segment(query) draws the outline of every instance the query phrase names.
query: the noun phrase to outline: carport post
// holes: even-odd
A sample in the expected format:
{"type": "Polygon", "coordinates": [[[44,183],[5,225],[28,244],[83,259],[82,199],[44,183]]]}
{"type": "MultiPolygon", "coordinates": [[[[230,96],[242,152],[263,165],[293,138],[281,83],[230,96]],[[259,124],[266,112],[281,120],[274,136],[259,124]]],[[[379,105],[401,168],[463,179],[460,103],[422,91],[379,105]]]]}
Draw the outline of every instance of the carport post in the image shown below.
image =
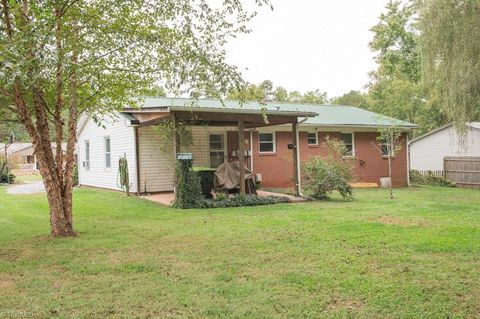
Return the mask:
{"type": "Polygon", "coordinates": [[[181,152],[180,140],[181,138],[179,132],[179,125],[178,120],[175,115],[175,113],[172,113],[172,117],[174,132],[173,136],[174,152],[174,158],[176,161],[177,155],[177,154],[181,152]]]}
{"type": "Polygon", "coordinates": [[[244,122],[242,121],[238,121],[238,156],[240,172],[240,194],[244,194],[246,193],[245,186],[245,173],[244,152],[244,122]]]}

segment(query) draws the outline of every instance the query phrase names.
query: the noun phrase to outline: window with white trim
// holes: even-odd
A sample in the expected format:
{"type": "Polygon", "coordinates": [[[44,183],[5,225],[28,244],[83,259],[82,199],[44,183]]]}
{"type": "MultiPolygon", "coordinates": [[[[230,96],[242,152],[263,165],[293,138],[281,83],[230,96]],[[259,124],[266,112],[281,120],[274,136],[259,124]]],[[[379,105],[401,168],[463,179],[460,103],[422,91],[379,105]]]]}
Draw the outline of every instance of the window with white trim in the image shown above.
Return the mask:
{"type": "Polygon", "coordinates": [[[383,156],[389,156],[389,151],[391,150],[390,145],[387,141],[383,140],[382,140],[380,144],[381,150],[382,157],[383,156]]]}
{"type": "Polygon", "coordinates": [[[111,168],[111,148],[110,137],[105,137],[104,140],[105,159],[105,168],[111,168]]]}
{"type": "Polygon", "coordinates": [[[308,145],[318,145],[318,136],[317,132],[313,132],[315,133],[307,133],[307,139],[308,145]]]}
{"type": "Polygon", "coordinates": [[[342,133],[341,136],[341,140],[343,143],[345,147],[344,156],[350,157],[348,156],[354,156],[354,137],[353,133],[342,133]]]}
{"type": "Polygon", "coordinates": [[[87,140],[83,143],[85,143],[85,159],[84,166],[86,170],[89,170],[90,168],[90,144],[88,140],[87,140]]]}
{"type": "Polygon", "coordinates": [[[273,133],[259,133],[259,152],[262,153],[275,153],[276,149],[275,142],[275,134],[273,133]]]}

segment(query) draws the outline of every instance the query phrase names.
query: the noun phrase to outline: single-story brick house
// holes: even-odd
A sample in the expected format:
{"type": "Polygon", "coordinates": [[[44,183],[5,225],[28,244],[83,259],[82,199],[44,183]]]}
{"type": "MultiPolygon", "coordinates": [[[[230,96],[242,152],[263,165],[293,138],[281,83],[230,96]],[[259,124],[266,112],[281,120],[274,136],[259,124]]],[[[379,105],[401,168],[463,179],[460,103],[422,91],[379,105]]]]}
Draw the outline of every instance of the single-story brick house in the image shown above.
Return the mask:
{"type": "Polygon", "coordinates": [[[118,159],[125,155],[128,161],[132,193],[173,191],[173,171],[171,163],[175,153],[188,152],[193,153],[194,165],[215,167],[226,161],[238,161],[239,148],[244,147],[244,161],[264,187],[280,188],[300,185],[300,163],[312,157],[325,155],[324,141],[327,136],[344,141],[348,152],[344,158],[354,161],[356,175],[361,183],[379,183],[381,177],[388,176],[388,161],[382,153],[377,137],[379,128],[395,125],[404,131],[401,150],[393,160],[393,186],[400,187],[408,185],[408,162],[407,133],[417,126],[354,107],[267,102],[263,103],[210,100],[204,99],[196,100],[180,98],[159,98],[147,97],[140,100],[137,108],[127,108],[101,120],[101,127],[86,113],[80,117],[78,131],[79,184],[118,190],[117,179],[118,159]],[[167,154],[162,150],[160,135],[156,126],[166,118],[190,124],[194,143],[186,149],[179,149],[178,143],[171,141],[171,153],[167,154]],[[239,139],[239,132],[244,131],[244,139],[239,139]]]}

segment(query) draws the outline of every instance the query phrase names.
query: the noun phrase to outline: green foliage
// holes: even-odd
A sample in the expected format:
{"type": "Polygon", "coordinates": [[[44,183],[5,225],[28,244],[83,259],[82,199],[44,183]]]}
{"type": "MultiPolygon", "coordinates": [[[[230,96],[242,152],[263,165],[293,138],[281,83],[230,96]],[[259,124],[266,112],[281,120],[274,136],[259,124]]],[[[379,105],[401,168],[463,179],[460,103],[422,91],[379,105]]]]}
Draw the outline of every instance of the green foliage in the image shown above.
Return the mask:
{"type": "Polygon", "coordinates": [[[269,205],[279,203],[286,203],[290,202],[289,197],[270,196],[266,197],[262,197],[254,195],[238,194],[232,197],[219,197],[215,200],[206,200],[205,208],[218,208],[237,207],[252,206],[269,205]]]}
{"type": "Polygon", "coordinates": [[[202,208],[206,206],[206,201],[202,193],[201,182],[200,177],[197,172],[193,171],[190,166],[183,162],[177,160],[175,167],[175,176],[176,194],[175,201],[173,207],[185,209],[196,208],[202,208]]]}
{"type": "Polygon", "coordinates": [[[370,43],[370,47],[376,54],[377,70],[371,73],[371,81],[368,86],[368,99],[367,108],[378,113],[421,125],[421,129],[414,133],[419,134],[444,124],[448,121],[443,111],[438,107],[437,94],[435,90],[426,88],[421,79],[422,71],[422,59],[419,36],[419,32],[417,24],[418,8],[412,1],[390,1],[386,7],[386,12],[380,16],[379,21],[371,30],[375,35],[370,43]]]}
{"type": "Polygon", "coordinates": [[[189,148],[193,143],[193,136],[191,128],[188,124],[178,120],[176,124],[173,120],[166,119],[157,125],[157,131],[159,134],[162,142],[159,146],[162,153],[165,154],[172,154],[173,150],[173,146],[172,142],[177,138],[181,149],[189,148]]]}
{"type": "Polygon", "coordinates": [[[354,106],[366,109],[370,108],[369,107],[367,94],[357,91],[351,90],[351,91],[339,97],[332,99],[332,104],[337,105],[343,105],[354,106]]]}
{"type": "Polygon", "coordinates": [[[317,156],[302,164],[304,187],[306,194],[318,199],[325,199],[333,191],[338,191],[343,198],[351,198],[353,194],[353,189],[351,185],[355,181],[355,176],[353,172],[353,166],[350,160],[342,158],[345,151],[344,145],[339,141],[328,138],[325,144],[327,151],[327,156],[323,158],[317,156]]]}
{"type": "Polygon", "coordinates": [[[448,118],[456,123],[458,128],[465,130],[465,123],[480,119],[480,66],[479,62],[480,52],[480,1],[476,0],[427,0],[421,1],[420,20],[420,25],[423,59],[423,67],[426,83],[429,88],[438,92],[438,98],[448,118]]]}
{"type": "Polygon", "coordinates": [[[13,132],[15,136],[15,141],[22,142],[26,142],[30,141],[28,134],[23,126],[18,121],[12,120],[5,120],[8,118],[14,118],[14,116],[11,112],[7,115],[0,114],[0,143],[5,143],[9,138],[11,133],[13,132]]]}
{"type": "Polygon", "coordinates": [[[118,165],[117,182],[117,186],[124,191],[129,195],[131,184],[129,179],[129,175],[128,162],[126,157],[121,157],[119,160],[118,165]]]}
{"type": "Polygon", "coordinates": [[[455,187],[455,183],[441,176],[436,176],[430,171],[425,175],[416,170],[410,170],[410,182],[415,185],[427,185],[434,186],[451,187],[455,187]]]}
{"type": "Polygon", "coordinates": [[[382,150],[383,155],[391,157],[395,157],[398,152],[401,151],[403,142],[402,135],[403,131],[397,127],[393,126],[388,126],[390,127],[385,127],[378,130],[377,141],[381,144],[382,150]]]}
{"type": "Polygon", "coordinates": [[[75,165],[73,171],[73,186],[78,186],[79,184],[78,167],[78,165],[75,165]]]}
{"type": "Polygon", "coordinates": [[[232,90],[227,97],[229,99],[250,101],[262,101],[266,99],[272,99],[273,101],[282,102],[304,103],[311,104],[325,104],[329,103],[327,93],[320,90],[308,91],[303,94],[298,91],[288,91],[282,87],[274,87],[272,81],[266,80],[259,85],[251,84],[239,89],[232,90]]]}
{"type": "Polygon", "coordinates": [[[5,172],[0,172],[0,184],[4,183],[8,183],[13,184],[15,182],[16,176],[12,173],[8,173],[8,174],[4,171],[5,172]]]}

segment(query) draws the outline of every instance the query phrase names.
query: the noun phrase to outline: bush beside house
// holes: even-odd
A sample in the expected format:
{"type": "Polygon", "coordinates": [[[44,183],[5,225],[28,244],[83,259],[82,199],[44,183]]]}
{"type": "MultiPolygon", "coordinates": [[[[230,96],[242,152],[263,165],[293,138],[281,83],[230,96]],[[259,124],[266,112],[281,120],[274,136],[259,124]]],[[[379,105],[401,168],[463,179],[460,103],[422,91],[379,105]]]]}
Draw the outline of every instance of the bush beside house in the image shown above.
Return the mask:
{"type": "Polygon", "coordinates": [[[353,189],[351,185],[354,181],[355,177],[353,169],[353,165],[349,159],[344,159],[343,154],[345,154],[345,146],[339,141],[335,139],[327,139],[325,145],[328,152],[326,157],[314,157],[303,164],[304,186],[305,191],[308,195],[317,199],[323,199],[328,198],[328,194],[334,191],[338,191],[343,198],[351,198],[353,194],[353,189]]]}

